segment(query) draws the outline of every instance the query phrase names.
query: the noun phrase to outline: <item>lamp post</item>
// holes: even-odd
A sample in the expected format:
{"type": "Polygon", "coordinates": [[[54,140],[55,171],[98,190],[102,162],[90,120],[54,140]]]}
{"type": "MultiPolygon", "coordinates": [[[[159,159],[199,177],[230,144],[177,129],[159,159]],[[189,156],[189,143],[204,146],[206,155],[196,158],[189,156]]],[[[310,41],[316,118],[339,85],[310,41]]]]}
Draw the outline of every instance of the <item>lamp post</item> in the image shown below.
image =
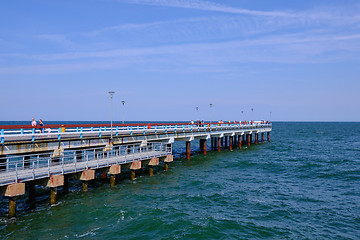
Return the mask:
{"type": "Polygon", "coordinates": [[[124,110],[125,101],[123,101],[125,100],[121,101],[123,107],[122,116],[122,122],[124,125],[124,114],[125,108],[124,110]]]}
{"type": "Polygon", "coordinates": [[[210,105],[210,128],[211,130],[212,118],[212,108],[213,104],[211,102],[210,105]]]}
{"type": "Polygon", "coordinates": [[[198,109],[200,108],[196,107],[196,116],[197,120],[199,120],[198,117],[198,109]]]}
{"type": "Polygon", "coordinates": [[[111,100],[111,141],[113,138],[113,119],[112,108],[113,110],[112,104],[113,94],[116,92],[112,91],[109,91],[110,96],[111,100]]]}

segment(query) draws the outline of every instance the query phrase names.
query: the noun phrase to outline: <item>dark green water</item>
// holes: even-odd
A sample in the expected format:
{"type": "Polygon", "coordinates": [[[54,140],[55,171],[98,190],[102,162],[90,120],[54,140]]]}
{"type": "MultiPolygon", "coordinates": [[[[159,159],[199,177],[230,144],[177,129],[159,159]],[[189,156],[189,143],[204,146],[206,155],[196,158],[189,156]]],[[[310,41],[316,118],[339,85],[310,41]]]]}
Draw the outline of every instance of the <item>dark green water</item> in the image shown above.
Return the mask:
{"type": "MultiPolygon", "coordinates": [[[[47,205],[47,191],[38,201],[36,210],[20,209],[16,222],[9,222],[5,216],[6,206],[2,206],[2,216],[0,226],[0,239],[240,239],[360,239],[360,123],[273,123],[272,142],[232,151],[226,150],[220,153],[210,151],[206,157],[198,153],[198,142],[192,142],[193,154],[191,161],[184,160],[185,142],[176,142],[174,148],[175,161],[171,164],[168,173],[160,169],[152,178],[144,174],[134,181],[122,180],[113,189],[106,184],[99,184],[83,194],[79,188],[73,186],[71,192],[59,198],[59,204],[51,207],[47,205]]],[[[6,204],[6,200],[1,200],[2,205],[6,204]]]]}

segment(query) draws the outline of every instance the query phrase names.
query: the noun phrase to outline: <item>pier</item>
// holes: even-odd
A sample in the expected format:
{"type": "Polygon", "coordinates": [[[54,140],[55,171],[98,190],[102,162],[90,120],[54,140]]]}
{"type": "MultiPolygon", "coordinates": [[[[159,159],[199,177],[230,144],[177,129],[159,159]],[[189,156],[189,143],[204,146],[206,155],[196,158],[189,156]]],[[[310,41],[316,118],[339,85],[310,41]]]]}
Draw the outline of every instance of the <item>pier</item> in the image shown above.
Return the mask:
{"type": "Polygon", "coordinates": [[[129,171],[131,180],[135,179],[136,171],[142,169],[147,169],[151,177],[154,173],[153,167],[163,163],[165,171],[169,169],[169,164],[173,161],[172,146],[175,141],[184,141],[186,157],[189,161],[191,157],[191,143],[197,138],[200,143],[200,150],[202,154],[207,154],[207,141],[211,141],[211,148],[219,152],[224,148],[231,150],[247,145],[263,143],[265,133],[268,141],[270,141],[271,123],[259,121],[251,123],[236,122],[224,124],[205,123],[201,124],[175,123],[125,124],[105,124],[65,125],[49,125],[45,127],[18,126],[12,125],[0,126],[0,193],[9,199],[9,218],[14,217],[16,213],[16,198],[25,194],[25,187],[28,187],[28,198],[30,202],[35,200],[35,185],[49,187],[50,193],[50,204],[56,204],[58,187],[67,192],[69,179],[81,180],[83,192],[88,190],[88,182],[95,179],[95,175],[100,175],[104,178],[108,178],[110,186],[115,186],[116,176],[125,171],[129,171]]]}

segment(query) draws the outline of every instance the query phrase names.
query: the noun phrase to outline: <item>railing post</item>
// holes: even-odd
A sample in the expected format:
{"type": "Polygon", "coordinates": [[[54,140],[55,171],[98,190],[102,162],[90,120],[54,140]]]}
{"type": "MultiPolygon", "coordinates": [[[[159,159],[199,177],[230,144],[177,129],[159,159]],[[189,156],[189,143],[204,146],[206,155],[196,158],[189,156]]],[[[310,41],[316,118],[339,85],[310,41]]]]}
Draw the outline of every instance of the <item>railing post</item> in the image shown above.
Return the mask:
{"type": "Polygon", "coordinates": [[[32,165],[34,166],[32,166],[33,174],[33,180],[35,180],[35,163],[34,160],[32,165]]]}
{"type": "Polygon", "coordinates": [[[62,156],[62,174],[64,174],[64,156],[62,156]]]}
{"type": "Polygon", "coordinates": [[[15,177],[15,181],[17,184],[18,180],[18,171],[17,162],[15,162],[15,174],[16,172],[15,177]]]}
{"type": "Polygon", "coordinates": [[[50,177],[50,157],[48,160],[48,177],[50,177]]]}
{"type": "Polygon", "coordinates": [[[74,154],[73,161],[74,159],[75,172],[77,172],[77,168],[76,165],[77,161],[76,156],[76,152],[74,152],[73,156],[74,154]]]}
{"type": "Polygon", "coordinates": [[[4,129],[1,129],[1,144],[4,144],[4,129]]]}

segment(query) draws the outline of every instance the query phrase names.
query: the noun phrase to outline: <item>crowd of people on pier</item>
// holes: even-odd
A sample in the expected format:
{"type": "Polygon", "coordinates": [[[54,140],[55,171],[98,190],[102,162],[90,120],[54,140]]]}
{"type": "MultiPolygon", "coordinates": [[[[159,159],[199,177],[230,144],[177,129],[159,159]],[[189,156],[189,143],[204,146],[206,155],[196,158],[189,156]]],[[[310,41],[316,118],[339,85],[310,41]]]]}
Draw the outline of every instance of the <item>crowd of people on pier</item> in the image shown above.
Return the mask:
{"type": "MultiPolygon", "coordinates": [[[[211,123],[213,124],[217,124],[218,126],[222,124],[238,124],[243,125],[252,124],[250,125],[257,124],[269,124],[272,122],[268,121],[263,121],[265,120],[257,121],[253,121],[255,120],[248,121],[244,120],[244,121],[239,120],[239,121],[234,120],[234,121],[229,120],[228,122],[221,120],[220,120],[216,122],[211,123]]],[[[205,126],[205,124],[204,120],[197,120],[195,123],[192,119],[190,123],[192,125],[193,125],[201,127],[205,126]]],[[[210,125],[210,123],[206,123],[206,125],[210,125]]]]}

